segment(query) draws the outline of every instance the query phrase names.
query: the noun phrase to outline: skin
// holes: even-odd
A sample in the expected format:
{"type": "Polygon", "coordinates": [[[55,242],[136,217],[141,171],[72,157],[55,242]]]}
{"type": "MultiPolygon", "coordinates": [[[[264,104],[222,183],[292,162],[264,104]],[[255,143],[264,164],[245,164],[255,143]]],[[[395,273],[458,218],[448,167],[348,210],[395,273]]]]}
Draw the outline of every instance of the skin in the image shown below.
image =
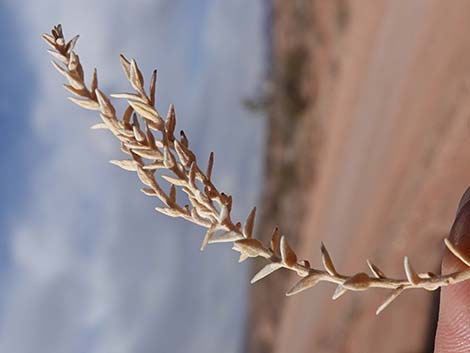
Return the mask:
{"type": "MultiPolygon", "coordinates": [[[[442,288],[441,293],[439,319],[435,342],[435,353],[457,353],[470,352],[470,281],[465,281],[458,284],[442,288]]],[[[463,195],[458,208],[456,218],[449,234],[449,239],[462,253],[470,255],[470,187],[463,195]]],[[[455,271],[466,269],[466,265],[454,256],[446,249],[442,263],[442,273],[449,273],[455,271]]]]}

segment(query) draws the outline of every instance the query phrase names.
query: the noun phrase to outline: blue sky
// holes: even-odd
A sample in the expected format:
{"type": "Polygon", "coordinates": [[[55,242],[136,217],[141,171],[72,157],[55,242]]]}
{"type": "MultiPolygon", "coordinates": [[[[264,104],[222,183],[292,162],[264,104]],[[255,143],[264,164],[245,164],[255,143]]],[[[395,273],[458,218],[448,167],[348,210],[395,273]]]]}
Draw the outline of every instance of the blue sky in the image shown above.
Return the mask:
{"type": "MultiPolygon", "coordinates": [[[[24,117],[31,114],[32,98],[35,87],[35,82],[29,62],[24,56],[23,48],[15,43],[15,34],[18,30],[18,24],[8,14],[5,4],[0,3],[0,32],[2,36],[0,40],[0,60],[6,68],[3,72],[0,79],[3,87],[0,97],[0,112],[2,128],[8,132],[1,140],[0,162],[2,173],[2,202],[0,206],[0,229],[5,230],[7,216],[14,217],[14,210],[18,208],[28,193],[26,189],[19,185],[26,186],[28,178],[27,167],[32,161],[26,141],[30,141],[32,134],[30,124],[24,117]],[[13,102],[22,100],[22,104],[14,104],[13,102]],[[17,184],[16,188],[8,187],[17,184]],[[26,86],[24,82],[30,82],[26,86]]],[[[2,261],[6,261],[8,254],[6,250],[6,236],[2,236],[0,242],[0,253],[2,261]]]]}
{"type": "Polygon", "coordinates": [[[5,134],[0,141],[2,201],[0,208],[0,290],[0,352],[94,352],[242,352],[248,264],[237,265],[237,255],[227,246],[212,246],[202,255],[198,249],[204,230],[154,213],[155,202],[141,194],[136,176],[117,169],[106,161],[120,157],[119,147],[107,133],[90,131],[88,127],[99,120],[96,115],[72,106],[61,86],[63,81],[50,65],[45,45],[38,38],[54,24],[63,23],[66,36],[81,35],[77,48],[87,73],[96,65],[101,87],[109,93],[129,90],[120,70],[118,56],[122,52],[137,59],[143,71],[149,75],[154,66],[160,70],[156,104],[163,113],[171,102],[176,106],[178,126],[187,132],[193,147],[200,156],[207,156],[212,149],[216,155],[214,178],[221,189],[234,195],[236,218],[243,218],[257,201],[261,176],[264,119],[243,109],[241,100],[256,93],[265,74],[264,1],[240,0],[168,1],[20,1],[6,0],[0,4],[0,58],[4,68],[0,81],[0,120],[5,134]]]}

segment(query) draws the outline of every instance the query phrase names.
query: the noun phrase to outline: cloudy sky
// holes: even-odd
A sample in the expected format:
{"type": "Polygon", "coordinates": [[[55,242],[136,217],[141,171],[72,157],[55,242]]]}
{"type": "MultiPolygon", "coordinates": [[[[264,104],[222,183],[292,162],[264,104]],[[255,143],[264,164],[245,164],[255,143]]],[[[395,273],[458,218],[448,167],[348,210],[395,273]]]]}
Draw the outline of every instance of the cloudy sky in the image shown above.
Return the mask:
{"type": "Polygon", "coordinates": [[[227,246],[211,246],[202,255],[199,250],[203,229],[155,214],[156,203],[139,192],[140,185],[135,175],[122,171],[106,162],[121,157],[118,146],[108,133],[88,130],[98,119],[95,113],[82,110],[69,102],[62,87],[63,80],[52,68],[40,35],[57,23],[63,23],[66,38],[80,32],[81,37],[76,49],[88,74],[97,66],[100,85],[106,92],[121,92],[129,89],[120,70],[118,56],[121,52],[136,58],[146,74],[158,67],[157,107],[164,112],[170,103],[175,103],[179,127],[186,131],[195,150],[200,156],[207,156],[212,149],[216,156],[214,179],[221,189],[234,195],[236,218],[243,218],[257,201],[261,175],[264,120],[262,116],[246,111],[241,103],[243,99],[255,95],[260,86],[266,69],[265,2],[261,0],[209,0],[63,1],[37,0],[24,1],[2,0],[0,4],[0,61],[3,67],[0,77],[0,121],[3,131],[0,147],[1,186],[0,222],[0,351],[17,353],[44,352],[52,353],[243,352],[247,263],[238,266],[236,253],[227,246]]]}

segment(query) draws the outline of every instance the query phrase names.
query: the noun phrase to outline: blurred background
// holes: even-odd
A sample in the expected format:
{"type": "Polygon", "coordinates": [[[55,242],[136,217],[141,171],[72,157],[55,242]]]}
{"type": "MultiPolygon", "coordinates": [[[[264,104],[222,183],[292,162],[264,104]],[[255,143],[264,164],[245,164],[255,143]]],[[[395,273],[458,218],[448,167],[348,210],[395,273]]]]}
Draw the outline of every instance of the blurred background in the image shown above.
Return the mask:
{"type": "Polygon", "coordinates": [[[88,130],[98,117],[71,104],[62,88],[62,79],[52,67],[40,35],[61,22],[66,36],[81,35],[76,49],[88,75],[97,66],[100,85],[106,92],[129,91],[119,65],[119,53],[136,58],[148,78],[154,66],[158,68],[157,106],[163,113],[171,102],[176,106],[178,127],[185,130],[200,159],[215,151],[214,179],[219,188],[234,196],[234,218],[243,219],[255,204],[261,206],[256,228],[260,238],[267,240],[277,223],[301,257],[320,267],[319,243],[324,240],[339,270],[349,274],[366,270],[366,259],[371,259],[390,276],[403,277],[402,257],[408,255],[418,271],[439,271],[442,241],[451,225],[460,196],[470,183],[470,113],[469,108],[470,40],[467,29],[470,18],[470,1],[376,0],[244,0],[34,1],[0,1],[0,122],[4,132],[0,144],[1,185],[0,222],[0,352],[16,353],[241,352],[362,352],[432,352],[438,308],[438,292],[409,291],[376,318],[375,310],[387,293],[380,290],[346,294],[335,302],[330,299],[335,287],[324,284],[288,299],[283,295],[296,278],[282,270],[249,288],[249,277],[263,265],[259,260],[237,264],[238,255],[227,246],[210,246],[202,255],[199,250],[203,229],[154,213],[155,202],[140,193],[137,177],[106,163],[121,156],[117,143],[105,132],[88,130]]]}

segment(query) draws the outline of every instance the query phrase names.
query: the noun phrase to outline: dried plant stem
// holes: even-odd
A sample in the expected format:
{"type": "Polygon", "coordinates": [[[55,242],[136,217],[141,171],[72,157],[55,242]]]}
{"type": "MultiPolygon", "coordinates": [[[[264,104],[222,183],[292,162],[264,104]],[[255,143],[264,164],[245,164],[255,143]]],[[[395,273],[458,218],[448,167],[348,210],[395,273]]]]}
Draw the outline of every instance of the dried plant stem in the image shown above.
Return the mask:
{"type": "MultiPolygon", "coordinates": [[[[296,272],[301,278],[286,295],[294,295],[323,281],[338,284],[333,296],[334,300],[348,291],[362,291],[372,288],[391,289],[391,294],[377,310],[377,315],[405,290],[413,288],[422,288],[430,291],[470,279],[470,269],[445,275],[415,272],[408,258],[404,258],[405,279],[396,279],[388,277],[375,265],[367,260],[372,276],[362,272],[349,276],[338,273],[325,246],[321,243],[321,253],[324,270],[311,268],[307,260],[298,260],[296,254],[289,245],[285,236],[279,236],[279,229],[274,229],[270,246],[266,246],[253,237],[256,207],[248,216],[243,226],[241,222],[234,223],[231,218],[232,197],[218,190],[211,180],[215,154],[210,154],[207,167],[204,171],[197,162],[196,157],[189,146],[189,141],[182,130],[178,139],[174,136],[176,121],[175,108],[171,105],[165,120],[155,108],[156,70],[152,73],[148,94],[145,89],[143,76],[136,62],[120,55],[122,69],[135,92],[110,95],[114,97],[127,100],[128,106],[119,120],[110,99],[98,87],[97,73],[94,69],[90,85],[85,84],[83,70],[78,55],[73,51],[78,35],[66,43],[60,24],[52,29],[51,35],[45,33],[42,38],[54,49],[49,51],[60,63],[53,61],[53,65],[69,82],[64,87],[74,95],[70,100],[81,107],[99,112],[102,122],[93,126],[92,129],[108,129],[120,141],[122,150],[131,159],[110,161],[125,170],[134,171],[145,186],[142,190],[145,194],[157,198],[163,203],[163,207],[156,207],[157,211],[172,217],[182,218],[208,229],[201,246],[202,251],[208,244],[228,242],[233,243],[233,249],[240,252],[240,262],[249,257],[264,257],[268,263],[251,279],[253,283],[282,268],[296,272]],[[167,193],[155,178],[155,172],[158,168],[171,174],[160,176],[170,185],[167,193]],[[177,203],[176,196],[177,187],[187,195],[188,203],[183,206],[177,203]]],[[[446,239],[446,245],[455,256],[470,266],[470,260],[446,239]]]]}

